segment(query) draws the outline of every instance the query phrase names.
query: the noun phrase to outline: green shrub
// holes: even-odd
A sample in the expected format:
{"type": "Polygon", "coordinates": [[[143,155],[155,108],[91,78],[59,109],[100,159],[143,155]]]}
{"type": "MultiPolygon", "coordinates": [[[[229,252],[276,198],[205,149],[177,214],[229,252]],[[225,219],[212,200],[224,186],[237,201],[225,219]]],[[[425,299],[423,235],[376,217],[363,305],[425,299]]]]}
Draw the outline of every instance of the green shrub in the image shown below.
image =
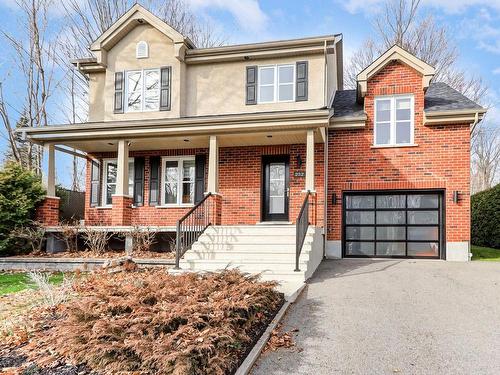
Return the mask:
{"type": "Polygon", "coordinates": [[[500,249],[500,184],[497,184],[496,186],[488,190],[473,195],[471,199],[471,240],[473,245],[490,247],[500,249]]]}
{"type": "Polygon", "coordinates": [[[20,242],[10,235],[15,228],[23,227],[29,225],[34,217],[36,207],[43,201],[45,194],[40,178],[32,172],[13,162],[8,162],[0,172],[0,256],[11,255],[20,252],[20,248],[15,245],[20,242]]]}

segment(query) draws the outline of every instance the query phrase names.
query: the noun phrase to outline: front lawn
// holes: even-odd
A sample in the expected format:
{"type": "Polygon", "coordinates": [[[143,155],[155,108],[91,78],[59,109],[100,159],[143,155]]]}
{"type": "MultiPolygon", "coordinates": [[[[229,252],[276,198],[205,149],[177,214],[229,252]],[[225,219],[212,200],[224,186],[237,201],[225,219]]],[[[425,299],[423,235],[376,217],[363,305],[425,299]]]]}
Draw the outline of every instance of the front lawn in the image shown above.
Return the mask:
{"type": "Polygon", "coordinates": [[[9,364],[15,363],[16,370],[27,369],[32,373],[55,374],[63,373],[98,374],[233,374],[284,302],[283,295],[275,290],[276,283],[258,281],[257,276],[250,276],[235,270],[227,270],[220,273],[168,275],[164,268],[109,274],[105,272],[93,274],[73,285],[74,297],[54,307],[31,310],[28,316],[29,325],[12,330],[9,344],[2,349],[0,338],[0,363],[0,371],[9,364]]]}
{"type": "MultiPolygon", "coordinates": [[[[0,296],[11,293],[19,292],[28,288],[35,288],[34,284],[30,280],[27,273],[0,273],[0,296]]],[[[63,279],[63,273],[55,273],[50,276],[49,280],[52,284],[57,285],[61,283],[63,279]]]]}
{"type": "Polygon", "coordinates": [[[473,256],[472,255],[472,260],[492,261],[496,261],[500,262],[500,250],[487,247],[483,247],[477,246],[472,245],[471,248],[473,256]]]}

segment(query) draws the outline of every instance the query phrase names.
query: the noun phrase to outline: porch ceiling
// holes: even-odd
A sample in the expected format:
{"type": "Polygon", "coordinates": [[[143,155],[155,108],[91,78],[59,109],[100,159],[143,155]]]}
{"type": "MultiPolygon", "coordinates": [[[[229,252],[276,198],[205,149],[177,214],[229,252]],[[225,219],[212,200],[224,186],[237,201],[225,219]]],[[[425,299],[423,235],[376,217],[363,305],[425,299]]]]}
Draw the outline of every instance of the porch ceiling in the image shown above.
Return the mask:
{"type": "MultiPolygon", "coordinates": [[[[261,145],[298,144],[306,144],[306,130],[280,131],[272,131],[253,133],[244,133],[222,134],[217,135],[220,147],[246,146],[261,145]]],[[[208,148],[209,140],[209,135],[187,135],[185,136],[163,136],[144,138],[129,138],[130,142],[129,151],[145,151],[167,149],[208,148]]],[[[82,151],[90,153],[95,152],[116,152],[117,148],[117,140],[113,139],[90,140],[66,141],[57,142],[58,145],[62,145],[82,151]]],[[[315,130],[315,142],[319,143],[323,142],[323,138],[319,129],[315,130]]]]}

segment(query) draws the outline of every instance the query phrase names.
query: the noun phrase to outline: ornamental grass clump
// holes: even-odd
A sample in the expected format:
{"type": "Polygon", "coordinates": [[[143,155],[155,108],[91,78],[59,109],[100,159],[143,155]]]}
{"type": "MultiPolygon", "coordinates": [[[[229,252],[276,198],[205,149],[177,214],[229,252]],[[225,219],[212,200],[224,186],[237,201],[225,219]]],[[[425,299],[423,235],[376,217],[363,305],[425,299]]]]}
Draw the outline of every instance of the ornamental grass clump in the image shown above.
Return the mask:
{"type": "Polygon", "coordinates": [[[152,374],[229,374],[237,368],[243,356],[257,336],[272,318],[283,303],[283,296],[275,290],[276,283],[258,281],[258,276],[248,276],[236,270],[227,270],[221,273],[199,274],[189,273],[176,276],[169,275],[163,270],[150,270],[108,275],[98,274],[75,286],[78,297],[41,316],[29,343],[22,348],[28,357],[39,365],[48,366],[55,363],[70,362],[76,365],[83,364],[101,374],[131,373],[152,374]]]}

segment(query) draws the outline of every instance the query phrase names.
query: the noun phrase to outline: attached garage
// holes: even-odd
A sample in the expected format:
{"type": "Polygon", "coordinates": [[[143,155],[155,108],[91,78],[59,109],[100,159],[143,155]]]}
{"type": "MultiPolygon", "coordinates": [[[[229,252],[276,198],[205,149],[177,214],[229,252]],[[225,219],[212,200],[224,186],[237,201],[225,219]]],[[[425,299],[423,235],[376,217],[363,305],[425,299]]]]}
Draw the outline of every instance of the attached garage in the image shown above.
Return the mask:
{"type": "Polygon", "coordinates": [[[373,192],[367,191],[365,192],[349,192],[343,194],[343,238],[342,245],[344,257],[385,257],[408,258],[424,258],[439,259],[443,253],[444,234],[443,225],[444,218],[443,191],[393,191],[373,192]]]}

